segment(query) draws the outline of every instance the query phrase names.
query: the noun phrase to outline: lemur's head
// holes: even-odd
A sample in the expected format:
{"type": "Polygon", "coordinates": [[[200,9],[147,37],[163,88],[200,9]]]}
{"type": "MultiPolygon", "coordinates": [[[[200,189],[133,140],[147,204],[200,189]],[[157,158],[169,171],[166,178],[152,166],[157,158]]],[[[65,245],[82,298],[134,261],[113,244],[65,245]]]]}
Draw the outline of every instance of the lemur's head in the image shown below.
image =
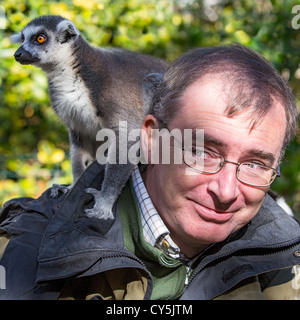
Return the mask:
{"type": "Polygon", "coordinates": [[[25,26],[21,33],[11,37],[11,41],[23,43],[22,44],[19,49],[14,54],[16,61],[24,65],[31,64],[42,68],[57,63],[58,59],[62,59],[67,50],[72,42],[76,40],[80,33],[72,22],[60,16],[42,16],[35,19],[25,26]]]}

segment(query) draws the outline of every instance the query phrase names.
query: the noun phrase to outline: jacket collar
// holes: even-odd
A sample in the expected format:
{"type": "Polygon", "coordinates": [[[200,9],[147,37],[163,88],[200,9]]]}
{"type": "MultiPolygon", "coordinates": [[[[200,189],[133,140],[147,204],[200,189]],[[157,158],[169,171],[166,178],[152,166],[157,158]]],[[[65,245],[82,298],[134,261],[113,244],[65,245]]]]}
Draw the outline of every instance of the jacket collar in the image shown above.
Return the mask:
{"type": "Polygon", "coordinates": [[[189,284],[181,298],[184,299],[211,299],[223,293],[244,279],[273,270],[290,267],[299,263],[300,261],[295,252],[300,249],[300,228],[298,222],[292,217],[285,213],[269,195],[266,195],[265,199],[261,208],[256,216],[252,219],[250,223],[233,234],[221,243],[213,245],[200,256],[198,262],[199,264],[194,273],[189,284]],[[211,275],[213,273],[213,282],[211,275]]]}

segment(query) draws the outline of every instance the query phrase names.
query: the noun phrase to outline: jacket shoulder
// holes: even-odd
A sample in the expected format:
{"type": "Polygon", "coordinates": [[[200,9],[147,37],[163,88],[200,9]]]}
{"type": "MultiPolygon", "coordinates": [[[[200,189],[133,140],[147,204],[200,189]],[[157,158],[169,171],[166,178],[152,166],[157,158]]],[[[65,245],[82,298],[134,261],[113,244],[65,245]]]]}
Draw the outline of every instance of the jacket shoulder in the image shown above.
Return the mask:
{"type": "Polygon", "coordinates": [[[5,203],[0,213],[0,233],[7,233],[10,235],[19,234],[22,232],[36,232],[38,233],[43,232],[45,226],[44,223],[48,222],[53,216],[59,207],[62,202],[64,197],[62,196],[56,199],[50,197],[50,189],[48,189],[37,199],[26,197],[13,199],[5,203]]]}
{"type": "Polygon", "coordinates": [[[37,290],[36,281],[36,276],[38,261],[38,254],[43,235],[49,223],[63,199],[64,195],[55,200],[50,197],[50,188],[37,199],[25,198],[12,199],[5,204],[1,212],[0,221],[0,259],[1,266],[5,271],[5,290],[0,290],[0,299],[20,299],[29,298],[37,290]]]}
{"type": "Polygon", "coordinates": [[[268,300],[300,300],[300,265],[295,265],[294,267],[288,268],[273,271],[259,276],[261,284],[262,289],[268,300]]]}

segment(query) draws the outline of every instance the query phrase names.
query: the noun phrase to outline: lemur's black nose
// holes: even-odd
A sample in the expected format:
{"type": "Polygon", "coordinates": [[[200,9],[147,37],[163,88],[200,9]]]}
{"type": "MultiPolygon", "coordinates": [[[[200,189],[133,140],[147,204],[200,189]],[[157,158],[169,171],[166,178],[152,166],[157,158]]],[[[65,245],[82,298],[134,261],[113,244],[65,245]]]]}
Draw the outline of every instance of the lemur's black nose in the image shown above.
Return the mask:
{"type": "Polygon", "coordinates": [[[31,57],[31,54],[25,50],[24,50],[22,46],[15,52],[14,56],[16,60],[16,61],[21,62],[25,56],[29,56],[30,55],[31,57]]]}
{"type": "Polygon", "coordinates": [[[17,62],[21,63],[22,64],[31,64],[40,60],[37,56],[33,56],[30,52],[26,50],[21,46],[15,53],[14,56],[17,62]]]}
{"type": "Polygon", "coordinates": [[[14,55],[15,59],[18,60],[22,57],[22,52],[18,52],[18,50],[14,55]]]}

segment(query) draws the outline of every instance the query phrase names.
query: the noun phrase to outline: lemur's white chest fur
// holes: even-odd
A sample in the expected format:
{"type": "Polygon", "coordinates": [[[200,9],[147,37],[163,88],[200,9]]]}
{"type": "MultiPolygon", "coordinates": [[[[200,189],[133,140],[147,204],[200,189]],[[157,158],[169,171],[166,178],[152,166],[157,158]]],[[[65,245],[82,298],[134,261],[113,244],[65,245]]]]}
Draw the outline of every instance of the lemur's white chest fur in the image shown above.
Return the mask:
{"type": "Polygon", "coordinates": [[[49,83],[49,89],[53,107],[63,122],[67,127],[75,132],[81,133],[85,135],[89,135],[92,139],[95,139],[97,133],[101,126],[96,115],[96,110],[91,101],[89,96],[89,92],[80,76],[77,75],[74,67],[74,63],[76,64],[75,58],[72,59],[72,54],[70,46],[65,48],[62,47],[59,53],[60,61],[56,64],[55,69],[47,72],[49,83]]]}

